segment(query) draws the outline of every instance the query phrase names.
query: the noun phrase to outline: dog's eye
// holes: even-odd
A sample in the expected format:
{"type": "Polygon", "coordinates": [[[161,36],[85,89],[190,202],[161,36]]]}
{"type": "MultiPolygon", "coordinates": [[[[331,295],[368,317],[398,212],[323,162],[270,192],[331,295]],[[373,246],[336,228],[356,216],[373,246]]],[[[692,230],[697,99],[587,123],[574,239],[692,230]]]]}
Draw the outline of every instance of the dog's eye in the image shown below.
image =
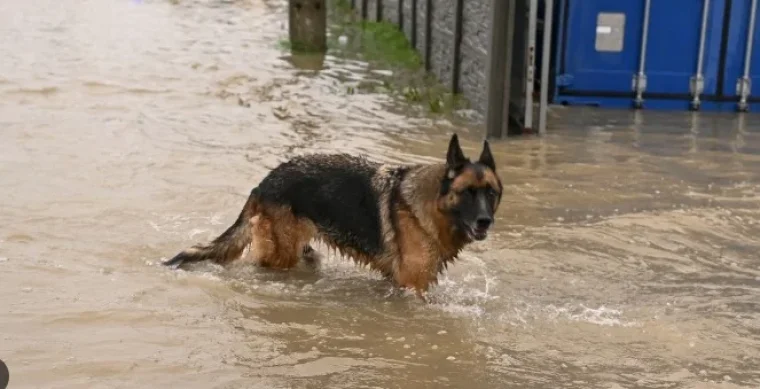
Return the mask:
{"type": "Polygon", "coordinates": [[[493,197],[497,197],[498,196],[498,192],[494,189],[489,187],[487,192],[489,196],[493,197]]]}

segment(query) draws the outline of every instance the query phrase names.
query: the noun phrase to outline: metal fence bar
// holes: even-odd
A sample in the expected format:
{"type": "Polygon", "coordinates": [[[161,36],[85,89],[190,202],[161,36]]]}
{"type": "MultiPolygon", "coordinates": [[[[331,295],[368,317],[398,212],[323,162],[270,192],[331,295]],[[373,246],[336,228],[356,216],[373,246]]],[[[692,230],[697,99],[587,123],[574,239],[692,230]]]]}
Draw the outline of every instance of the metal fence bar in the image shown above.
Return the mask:
{"type": "Polygon", "coordinates": [[[503,20],[506,20],[507,25],[506,30],[506,45],[505,66],[503,82],[504,98],[502,110],[503,110],[500,137],[507,137],[510,133],[510,127],[514,117],[511,113],[512,101],[511,103],[512,93],[512,79],[514,67],[514,46],[515,42],[514,38],[515,34],[517,19],[517,5],[518,0],[510,0],[507,7],[506,16],[503,20]]]}
{"type": "Polygon", "coordinates": [[[411,35],[411,44],[413,48],[417,49],[417,26],[418,22],[417,11],[417,0],[411,0],[411,20],[412,18],[411,25],[412,30],[411,35]]]}
{"type": "Polygon", "coordinates": [[[397,6],[397,14],[398,26],[401,31],[404,31],[404,14],[403,10],[404,6],[404,0],[398,0],[397,6]]]}
{"type": "Polygon", "coordinates": [[[383,0],[375,0],[376,10],[376,21],[380,23],[383,19],[383,0]]]}
{"type": "Polygon", "coordinates": [[[464,0],[456,0],[456,4],[454,26],[453,56],[451,84],[452,93],[459,93],[460,89],[459,81],[460,77],[461,59],[462,32],[463,26],[463,10],[464,0]]]}
{"type": "Polygon", "coordinates": [[[362,20],[367,20],[368,16],[368,0],[362,0],[362,5],[361,14],[362,20]]]}
{"type": "Polygon", "coordinates": [[[530,0],[514,0],[509,2],[510,7],[508,19],[510,23],[507,27],[507,42],[511,42],[511,47],[507,54],[507,64],[508,68],[507,79],[505,88],[507,95],[508,104],[505,108],[509,112],[504,114],[508,121],[507,135],[522,133],[525,128],[525,116],[527,100],[526,95],[526,82],[528,67],[528,48],[529,44],[528,31],[530,8],[530,0]]]}
{"type": "Polygon", "coordinates": [[[433,0],[426,0],[425,19],[425,50],[424,54],[425,70],[429,71],[431,70],[432,38],[432,14],[433,0]]]}
{"type": "Polygon", "coordinates": [[[554,0],[545,0],[545,5],[543,27],[543,41],[540,83],[539,115],[538,122],[538,131],[540,136],[546,133],[548,109],[548,96],[550,71],[550,67],[552,48],[551,48],[553,28],[553,8],[554,0]]]}

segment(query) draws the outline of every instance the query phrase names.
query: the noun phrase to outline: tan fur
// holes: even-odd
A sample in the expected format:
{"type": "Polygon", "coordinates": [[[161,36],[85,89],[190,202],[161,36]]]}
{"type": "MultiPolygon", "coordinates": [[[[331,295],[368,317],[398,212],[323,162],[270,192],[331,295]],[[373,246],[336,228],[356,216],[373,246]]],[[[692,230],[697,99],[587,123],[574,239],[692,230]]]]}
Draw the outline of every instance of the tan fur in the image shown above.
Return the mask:
{"type": "Polygon", "coordinates": [[[317,234],[317,227],[309,220],[296,218],[289,209],[281,206],[261,206],[261,212],[249,219],[252,226],[252,238],[251,255],[260,266],[280,269],[288,269],[294,267],[302,256],[303,251],[306,246],[317,234]]]}
{"type": "Polygon", "coordinates": [[[433,241],[421,227],[416,217],[407,209],[397,211],[398,222],[397,241],[399,249],[399,263],[395,273],[395,281],[397,285],[415,290],[419,295],[427,291],[431,282],[435,282],[439,257],[438,252],[433,241]]]}
{"type": "Polygon", "coordinates": [[[343,247],[335,243],[328,237],[318,233],[316,226],[309,220],[296,218],[287,208],[278,206],[260,206],[261,211],[251,218],[252,232],[252,241],[250,255],[260,266],[281,269],[288,269],[296,265],[299,259],[303,259],[303,248],[313,240],[320,241],[330,249],[335,251],[361,265],[367,266],[388,276],[392,275],[390,268],[385,265],[393,261],[381,261],[376,258],[369,257],[348,247],[343,247]]]}
{"type": "Polygon", "coordinates": [[[452,184],[452,189],[455,191],[459,191],[469,187],[485,187],[489,186],[495,189],[498,189],[498,181],[494,173],[490,170],[485,170],[482,178],[479,179],[476,174],[472,169],[466,169],[455,178],[452,184]]]}
{"type": "Polygon", "coordinates": [[[464,239],[454,233],[454,227],[444,213],[454,202],[439,201],[440,180],[446,172],[445,164],[421,166],[410,172],[401,189],[403,202],[409,208],[401,207],[397,211],[398,224],[396,234],[398,238],[399,258],[395,279],[398,285],[415,289],[418,295],[428,290],[430,285],[437,284],[437,276],[449,262],[454,260],[466,243],[464,239]]]}

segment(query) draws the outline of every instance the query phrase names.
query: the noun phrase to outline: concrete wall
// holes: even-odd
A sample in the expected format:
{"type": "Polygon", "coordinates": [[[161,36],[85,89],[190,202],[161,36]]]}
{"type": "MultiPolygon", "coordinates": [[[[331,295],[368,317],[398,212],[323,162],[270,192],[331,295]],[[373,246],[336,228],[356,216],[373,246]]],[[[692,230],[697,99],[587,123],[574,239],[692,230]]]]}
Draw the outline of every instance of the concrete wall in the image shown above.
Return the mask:
{"type": "MultiPolygon", "coordinates": [[[[461,52],[459,64],[459,90],[469,102],[472,108],[481,114],[485,115],[487,100],[487,69],[489,38],[489,25],[492,0],[464,0],[462,19],[462,31],[461,52]]],[[[430,68],[433,74],[445,85],[452,87],[454,63],[456,13],[456,0],[432,0],[430,50],[430,68]]],[[[402,4],[402,19],[403,29],[408,39],[412,42],[412,26],[416,25],[417,34],[415,47],[424,58],[425,53],[426,31],[427,0],[416,0],[416,23],[413,23],[412,0],[367,0],[367,19],[377,20],[377,2],[381,2],[382,19],[398,25],[399,21],[398,6],[402,4]]],[[[361,13],[364,0],[355,0],[357,12],[361,13]]]]}

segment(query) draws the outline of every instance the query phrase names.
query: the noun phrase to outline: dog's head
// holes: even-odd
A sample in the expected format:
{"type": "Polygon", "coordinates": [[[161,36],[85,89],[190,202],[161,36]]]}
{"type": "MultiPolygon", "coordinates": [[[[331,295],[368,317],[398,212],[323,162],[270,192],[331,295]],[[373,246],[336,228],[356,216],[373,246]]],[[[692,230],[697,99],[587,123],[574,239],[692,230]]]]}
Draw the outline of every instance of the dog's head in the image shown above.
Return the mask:
{"type": "Polygon", "coordinates": [[[472,162],[464,154],[459,144],[458,138],[455,133],[450,141],[446,159],[446,172],[441,183],[438,205],[440,210],[450,218],[454,228],[463,234],[469,240],[484,240],[487,236],[488,232],[494,221],[494,215],[501,201],[502,189],[502,183],[496,172],[495,162],[490,150],[488,141],[484,141],[482,152],[476,162],[472,162]]]}

